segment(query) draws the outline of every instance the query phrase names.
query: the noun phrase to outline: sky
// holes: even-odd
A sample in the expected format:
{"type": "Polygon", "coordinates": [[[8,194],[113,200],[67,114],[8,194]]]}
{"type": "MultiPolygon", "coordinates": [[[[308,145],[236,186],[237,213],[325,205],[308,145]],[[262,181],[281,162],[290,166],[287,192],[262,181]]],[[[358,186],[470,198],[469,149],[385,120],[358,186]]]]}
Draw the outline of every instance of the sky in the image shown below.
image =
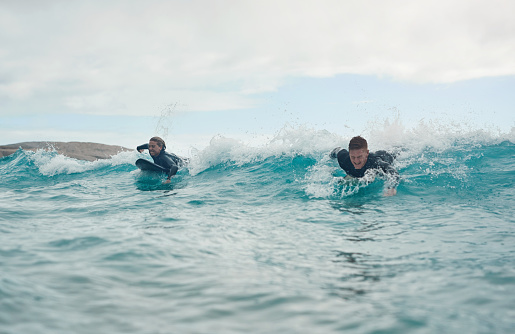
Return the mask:
{"type": "Polygon", "coordinates": [[[211,137],[219,135],[234,138],[253,138],[272,135],[286,126],[322,129],[346,135],[362,134],[373,123],[399,120],[408,127],[424,121],[452,122],[479,127],[496,127],[502,132],[512,132],[515,125],[515,0],[356,1],[352,0],[272,0],[156,0],[134,1],[0,0],[0,145],[28,141],[86,141],[135,147],[157,133],[180,148],[207,145],[211,137]]]}

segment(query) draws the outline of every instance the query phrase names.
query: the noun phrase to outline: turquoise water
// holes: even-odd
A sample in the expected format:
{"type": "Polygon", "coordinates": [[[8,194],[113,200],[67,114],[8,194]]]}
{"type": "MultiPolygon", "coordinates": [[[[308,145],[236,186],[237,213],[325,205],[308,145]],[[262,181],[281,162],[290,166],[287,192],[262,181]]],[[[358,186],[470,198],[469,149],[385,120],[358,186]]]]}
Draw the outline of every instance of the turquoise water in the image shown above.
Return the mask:
{"type": "Polygon", "coordinates": [[[144,154],[122,153],[107,160],[86,162],[63,157],[55,152],[21,150],[0,160],[0,333],[511,333],[515,332],[515,144],[504,136],[481,133],[445,134],[430,145],[417,134],[394,140],[381,133],[372,138],[377,149],[402,148],[396,165],[403,178],[396,197],[383,197],[384,181],[351,184],[342,180],[345,174],[326,156],[334,146],[344,146],[346,139],[324,131],[289,131],[256,148],[225,138],[214,138],[208,148],[191,152],[190,168],[181,170],[170,185],[162,185],[163,177],[139,172],[133,162],[144,154]]]}

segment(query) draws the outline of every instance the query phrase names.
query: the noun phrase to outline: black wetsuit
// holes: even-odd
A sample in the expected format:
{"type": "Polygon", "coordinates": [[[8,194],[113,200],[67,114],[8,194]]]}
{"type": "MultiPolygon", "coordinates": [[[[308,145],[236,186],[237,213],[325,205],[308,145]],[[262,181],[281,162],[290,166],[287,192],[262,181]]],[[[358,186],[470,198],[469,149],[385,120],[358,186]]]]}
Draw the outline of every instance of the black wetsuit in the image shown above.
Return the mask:
{"type": "MultiPolygon", "coordinates": [[[[171,177],[177,173],[179,167],[181,167],[185,164],[184,160],[179,157],[175,154],[166,152],[164,148],[163,148],[160,153],[157,157],[152,156],[154,163],[168,170],[168,176],[171,177]]],[[[148,149],[149,145],[147,143],[137,147],[137,151],[148,149]]]]}
{"type": "Polygon", "coordinates": [[[367,160],[363,168],[359,169],[355,168],[350,159],[349,151],[341,148],[336,148],[331,152],[330,157],[333,158],[337,158],[340,167],[349,175],[353,177],[360,178],[364,177],[367,170],[375,170],[382,171],[387,178],[387,188],[394,188],[399,184],[400,178],[398,172],[392,165],[394,159],[393,155],[383,150],[373,153],[369,153],[367,160]]]}

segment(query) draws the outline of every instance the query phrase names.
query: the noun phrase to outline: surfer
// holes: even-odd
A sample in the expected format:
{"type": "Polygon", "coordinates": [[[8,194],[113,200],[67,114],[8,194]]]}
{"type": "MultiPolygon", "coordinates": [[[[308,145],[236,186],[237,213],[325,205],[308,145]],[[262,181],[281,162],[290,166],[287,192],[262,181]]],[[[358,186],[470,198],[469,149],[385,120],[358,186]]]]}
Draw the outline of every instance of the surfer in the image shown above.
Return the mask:
{"type": "Polygon", "coordinates": [[[146,149],[148,149],[149,153],[153,159],[154,163],[168,170],[168,177],[165,183],[171,183],[170,178],[177,173],[179,167],[183,166],[185,163],[183,159],[174,154],[165,151],[166,147],[164,140],[159,137],[152,137],[148,144],[144,144],[137,147],[138,152],[142,153],[146,149]]]}
{"type": "Polygon", "coordinates": [[[367,141],[359,135],[351,139],[349,143],[349,151],[340,147],[335,148],[330,154],[330,158],[337,159],[340,166],[346,173],[347,177],[362,178],[378,171],[382,172],[386,179],[387,190],[384,196],[391,196],[396,195],[396,188],[399,183],[400,178],[398,172],[392,165],[394,159],[393,155],[383,150],[373,153],[369,153],[367,141]]]}

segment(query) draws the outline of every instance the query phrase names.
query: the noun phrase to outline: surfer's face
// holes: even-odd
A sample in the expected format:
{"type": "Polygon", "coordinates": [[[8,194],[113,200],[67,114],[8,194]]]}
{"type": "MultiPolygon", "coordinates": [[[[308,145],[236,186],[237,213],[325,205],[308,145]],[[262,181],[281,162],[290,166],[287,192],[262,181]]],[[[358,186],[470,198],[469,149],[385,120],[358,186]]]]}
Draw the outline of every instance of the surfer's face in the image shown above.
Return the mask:
{"type": "Polygon", "coordinates": [[[151,156],[158,156],[160,153],[162,148],[159,146],[157,142],[153,141],[149,141],[149,147],[148,149],[151,156]]]}
{"type": "Polygon", "coordinates": [[[350,159],[355,169],[362,169],[364,166],[368,158],[369,152],[370,151],[363,149],[357,149],[355,150],[350,150],[349,153],[350,159]]]}

